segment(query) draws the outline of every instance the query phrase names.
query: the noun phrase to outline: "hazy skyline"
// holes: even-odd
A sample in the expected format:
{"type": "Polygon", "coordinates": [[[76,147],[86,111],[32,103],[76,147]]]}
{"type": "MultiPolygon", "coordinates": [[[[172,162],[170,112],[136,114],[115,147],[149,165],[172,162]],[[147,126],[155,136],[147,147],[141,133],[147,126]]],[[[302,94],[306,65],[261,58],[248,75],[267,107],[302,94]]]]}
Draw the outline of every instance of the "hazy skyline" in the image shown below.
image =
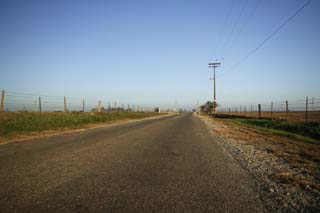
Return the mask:
{"type": "Polygon", "coordinates": [[[305,2],[301,0],[271,1],[262,0],[194,1],[6,1],[0,0],[0,89],[38,94],[63,95],[123,102],[167,106],[192,107],[197,103],[212,99],[212,81],[208,81],[213,71],[206,65],[211,61],[223,58],[222,67],[217,70],[217,94],[218,104],[245,104],[291,99],[299,99],[309,96],[319,97],[320,86],[319,81],[320,30],[318,26],[320,2],[315,0],[262,48],[231,72],[229,68],[259,44],[262,40],[305,2]]]}

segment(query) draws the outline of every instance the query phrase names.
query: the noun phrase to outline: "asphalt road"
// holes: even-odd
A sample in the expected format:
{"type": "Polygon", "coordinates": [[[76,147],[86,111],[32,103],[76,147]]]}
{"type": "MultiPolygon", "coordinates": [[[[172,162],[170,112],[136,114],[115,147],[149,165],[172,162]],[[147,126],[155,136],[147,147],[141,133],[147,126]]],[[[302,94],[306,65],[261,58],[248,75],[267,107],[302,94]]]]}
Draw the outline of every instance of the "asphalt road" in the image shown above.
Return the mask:
{"type": "Polygon", "coordinates": [[[141,212],[257,212],[264,211],[250,175],[217,143],[215,136],[210,134],[203,123],[190,113],[186,115],[176,116],[119,125],[22,142],[0,145],[0,212],[7,212],[19,211],[24,212],[126,212],[130,211],[141,212]]]}

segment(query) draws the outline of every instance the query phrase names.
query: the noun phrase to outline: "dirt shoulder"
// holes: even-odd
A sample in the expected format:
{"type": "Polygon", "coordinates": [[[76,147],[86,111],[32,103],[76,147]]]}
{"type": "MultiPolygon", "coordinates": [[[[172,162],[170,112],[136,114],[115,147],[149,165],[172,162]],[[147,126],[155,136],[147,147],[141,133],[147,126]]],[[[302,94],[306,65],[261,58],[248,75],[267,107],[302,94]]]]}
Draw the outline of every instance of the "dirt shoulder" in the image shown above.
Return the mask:
{"type": "Polygon", "coordinates": [[[17,135],[14,137],[9,138],[3,137],[0,136],[0,145],[17,142],[25,141],[38,138],[52,137],[50,136],[65,134],[79,132],[85,131],[93,129],[107,127],[111,126],[118,125],[135,122],[139,122],[148,120],[157,119],[165,117],[174,116],[174,114],[167,113],[169,114],[162,114],[154,116],[136,119],[130,119],[116,120],[111,122],[105,123],[98,123],[88,124],[83,127],[73,128],[64,128],[56,130],[37,131],[26,134],[17,135]]]}
{"type": "Polygon", "coordinates": [[[223,144],[240,163],[246,169],[255,177],[260,188],[264,199],[267,204],[267,208],[271,211],[312,211],[310,212],[320,211],[320,146],[286,138],[264,134],[252,128],[234,123],[224,119],[214,118],[204,115],[195,115],[207,125],[209,132],[222,138],[223,144]]]}

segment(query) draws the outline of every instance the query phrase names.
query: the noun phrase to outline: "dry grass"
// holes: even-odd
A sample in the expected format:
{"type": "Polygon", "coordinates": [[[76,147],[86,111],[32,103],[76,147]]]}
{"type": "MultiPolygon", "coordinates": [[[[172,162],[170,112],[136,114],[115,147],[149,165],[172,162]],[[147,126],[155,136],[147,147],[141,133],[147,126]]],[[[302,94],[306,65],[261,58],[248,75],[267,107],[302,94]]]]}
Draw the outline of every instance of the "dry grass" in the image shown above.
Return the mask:
{"type": "Polygon", "coordinates": [[[280,183],[283,184],[292,184],[292,185],[300,187],[304,189],[311,188],[313,188],[317,190],[320,190],[320,185],[313,182],[309,180],[305,177],[302,175],[298,175],[300,174],[295,175],[289,172],[281,172],[283,173],[276,174],[271,177],[280,183]]]}

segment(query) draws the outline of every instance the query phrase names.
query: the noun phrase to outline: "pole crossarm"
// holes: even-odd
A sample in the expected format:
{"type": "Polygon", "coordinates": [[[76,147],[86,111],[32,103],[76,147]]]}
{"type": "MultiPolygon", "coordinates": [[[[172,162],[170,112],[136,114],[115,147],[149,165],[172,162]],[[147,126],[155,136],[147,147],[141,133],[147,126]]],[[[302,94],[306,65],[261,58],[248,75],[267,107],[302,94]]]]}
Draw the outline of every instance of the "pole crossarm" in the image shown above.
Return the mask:
{"type": "Polygon", "coordinates": [[[219,62],[215,62],[213,63],[208,63],[209,67],[209,68],[220,67],[221,63],[219,62]]]}

